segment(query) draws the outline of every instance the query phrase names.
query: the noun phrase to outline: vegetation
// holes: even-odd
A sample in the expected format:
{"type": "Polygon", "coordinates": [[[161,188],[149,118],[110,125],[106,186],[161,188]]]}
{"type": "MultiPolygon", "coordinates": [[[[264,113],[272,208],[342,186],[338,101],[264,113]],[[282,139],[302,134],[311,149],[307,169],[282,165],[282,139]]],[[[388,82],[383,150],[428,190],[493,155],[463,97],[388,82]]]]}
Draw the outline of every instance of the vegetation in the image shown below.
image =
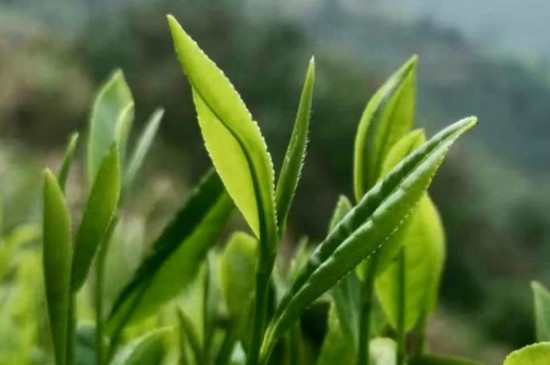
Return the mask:
{"type": "Polygon", "coordinates": [[[291,261],[282,259],[279,248],[305,156],[316,65],[312,59],[308,69],[290,142],[280,173],[275,177],[270,155],[259,128],[231,83],[172,17],[168,19],[178,57],[190,84],[201,132],[215,170],[206,174],[171,222],[167,225],[109,306],[105,302],[106,258],[119,216],[160,121],[160,112],[154,114],[131,155],[125,152],[133,118],[133,100],[121,72],[115,73],[98,94],[90,121],[86,153],[86,168],[90,189],[81,222],[73,239],[70,214],[63,191],[79,137],[71,138],[58,176],[47,170],[44,175],[43,270],[50,331],[56,364],[80,364],[78,337],[91,332],[94,338],[91,349],[97,364],[158,363],[172,352],[179,363],[246,363],[252,365],[274,363],[330,363],[336,359],[349,359],[350,364],[454,363],[465,364],[473,362],[427,355],[423,339],[428,316],[434,310],[444,256],[444,240],[439,216],[426,191],[452,144],[476,123],[476,118],[465,118],[441,131],[426,142],[422,130],[411,131],[415,106],[416,57],[412,58],[379,89],[366,106],[357,130],[354,160],[355,206],[346,197],[340,197],[326,238],[313,249],[303,239],[291,261]],[[95,259],[94,293],[95,327],[83,327],[78,324],[78,296],[95,259]],[[252,233],[234,233],[222,251],[211,251],[234,206],[239,210],[252,233]],[[327,322],[322,348],[313,346],[305,323],[312,314],[327,322]],[[178,303],[172,315],[179,323],[177,334],[172,326],[156,326],[169,302],[178,303]],[[159,319],[137,331],[151,316],[159,319]],[[416,346],[410,349],[407,338],[416,338],[416,346]],[[177,299],[186,288],[185,302],[177,299]],[[321,313],[311,314],[314,308],[321,308],[321,313]],[[377,309],[385,314],[376,316],[377,309]]]}

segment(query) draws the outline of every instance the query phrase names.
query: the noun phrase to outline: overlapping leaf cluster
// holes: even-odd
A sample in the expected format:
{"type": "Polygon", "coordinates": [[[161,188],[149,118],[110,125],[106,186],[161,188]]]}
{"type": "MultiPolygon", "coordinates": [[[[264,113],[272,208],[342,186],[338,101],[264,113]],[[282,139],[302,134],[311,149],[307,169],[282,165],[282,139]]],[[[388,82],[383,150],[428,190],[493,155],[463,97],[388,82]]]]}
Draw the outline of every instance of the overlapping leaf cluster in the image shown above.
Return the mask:
{"type": "Polygon", "coordinates": [[[48,314],[56,364],[75,364],[75,345],[91,329],[96,364],[178,363],[183,364],[332,364],[399,364],[410,363],[466,364],[470,362],[425,354],[422,342],[428,316],[434,311],[444,256],[444,235],[439,216],[426,191],[443,160],[457,139],[476,124],[475,118],[462,119],[426,141],[423,131],[412,130],[415,108],[416,56],[393,75],[369,101],[358,126],[354,159],[355,204],[341,196],[326,238],[312,250],[303,240],[290,264],[277,256],[304,163],[313,101],[315,66],[313,58],[308,67],[291,138],[280,171],[276,175],[270,153],[259,128],[232,83],[171,16],[168,20],[178,58],[190,85],[201,132],[214,169],[206,174],[159,236],[151,244],[143,259],[110,304],[104,300],[105,258],[122,209],[157,130],[162,112],[154,114],[128,159],[126,152],[134,111],[132,96],[120,72],[115,74],[99,92],[91,116],[86,158],[90,189],[80,225],[73,235],[70,211],[63,191],[77,145],[77,137],[71,139],[58,177],[47,170],[44,175],[44,238],[43,257],[48,314]],[[75,295],[82,289],[95,259],[95,325],[89,328],[78,322],[75,295]],[[237,207],[251,231],[233,233],[222,250],[212,250],[233,208],[237,207]],[[315,308],[322,308],[316,318],[328,324],[323,344],[311,345],[310,334],[301,326],[315,308]],[[416,336],[420,344],[411,352],[405,346],[407,336],[416,336]],[[160,325],[151,325],[151,317],[160,325]]]}

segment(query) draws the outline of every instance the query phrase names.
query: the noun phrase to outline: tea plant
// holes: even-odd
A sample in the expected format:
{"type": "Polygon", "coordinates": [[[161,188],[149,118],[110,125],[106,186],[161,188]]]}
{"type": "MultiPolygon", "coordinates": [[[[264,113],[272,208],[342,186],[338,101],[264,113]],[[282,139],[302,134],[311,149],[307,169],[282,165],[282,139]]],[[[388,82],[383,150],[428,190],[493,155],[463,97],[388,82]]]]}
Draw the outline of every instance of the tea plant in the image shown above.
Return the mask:
{"type": "Polygon", "coordinates": [[[44,200],[43,263],[49,323],[56,364],[75,365],[75,343],[77,334],[77,293],[82,289],[95,259],[95,327],[80,327],[80,337],[93,335],[96,343],[89,348],[98,364],[178,363],[183,364],[346,364],[474,364],[469,361],[425,354],[424,335],[428,317],[434,311],[444,256],[444,236],[439,216],[426,191],[453,143],[477,123],[473,116],[456,122],[426,141],[422,130],[411,131],[415,106],[416,60],[415,56],[384,84],[367,105],[360,122],[355,143],[354,170],[355,205],[343,196],[339,200],[326,238],[312,250],[303,239],[290,263],[277,256],[304,162],[312,104],[315,64],[312,58],[307,71],[292,135],[280,172],[276,176],[269,151],[257,125],[233,85],[171,16],[167,17],[178,58],[189,81],[203,139],[215,169],[207,173],[156,240],[108,308],[105,302],[105,258],[121,210],[157,129],[161,113],[155,113],[127,163],[127,141],[133,118],[133,105],[130,92],[119,72],[99,92],[90,121],[85,161],[90,190],[82,218],[73,238],[71,219],[64,192],[78,138],[72,138],[58,176],[47,170],[44,175],[44,200]],[[251,231],[233,233],[222,251],[212,250],[233,208],[237,207],[251,231]],[[317,349],[302,324],[319,307],[316,320],[328,323],[323,345],[317,349]],[[177,322],[177,332],[173,326],[139,325],[155,315],[158,323],[177,322]],[[175,314],[162,310],[169,303],[176,307],[175,314]],[[408,338],[416,339],[415,347],[408,347],[408,338]]]}

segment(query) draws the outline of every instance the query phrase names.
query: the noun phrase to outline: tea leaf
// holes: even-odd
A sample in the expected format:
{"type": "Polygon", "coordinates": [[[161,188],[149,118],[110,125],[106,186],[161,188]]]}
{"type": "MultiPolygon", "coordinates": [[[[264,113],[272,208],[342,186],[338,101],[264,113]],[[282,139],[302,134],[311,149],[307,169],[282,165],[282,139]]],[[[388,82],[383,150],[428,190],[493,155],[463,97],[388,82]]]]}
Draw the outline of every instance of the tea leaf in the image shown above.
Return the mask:
{"type": "Polygon", "coordinates": [[[103,161],[93,185],[85,207],[81,223],[76,236],[75,243],[75,250],[73,263],[71,288],[73,292],[78,291],[85,281],[94,256],[103,239],[105,234],[116,211],[120,193],[120,172],[118,147],[115,143],[103,161]]]}
{"type": "MultiPolygon", "coordinates": [[[[467,359],[456,357],[443,356],[433,355],[422,355],[417,357],[412,358],[409,362],[410,365],[481,365],[483,363],[467,359]]],[[[531,363],[521,363],[527,365],[531,365],[531,363]]]]}
{"type": "Polygon", "coordinates": [[[101,88],[96,97],[93,107],[90,120],[90,127],[87,148],[87,172],[90,183],[93,183],[97,172],[103,160],[109,149],[115,141],[118,141],[120,150],[124,151],[127,137],[133,117],[133,101],[131,92],[126,82],[122,71],[117,70],[101,88]]]}
{"type": "Polygon", "coordinates": [[[136,176],[142,166],[146,156],[149,151],[153,141],[157,133],[160,123],[164,114],[164,109],[157,109],[151,116],[146,125],[140,137],[129,161],[128,167],[126,170],[124,178],[124,191],[127,191],[131,187],[136,176]]]}
{"type": "Polygon", "coordinates": [[[67,341],[68,319],[68,308],[70,300],[70,289],[72,248],[70,214],[62,191],[55,177],[50,171],[46,170],[44,174],[43,232],[43,266],[47,308],[51,334],[56,361],[56,364],[65,364],[65,358],[67,341]]]}
{"type": "Polygon", "coordinates": [[[70,169],[74,156],[78,142],[79,138],[79,133],[74,133],[70,138],[66,150],[62,164],[58,174],[58,178],[59,184],[62,190],[65,190],[66,181],[67,181],[70,169]]]}
{"type": "MultiPolygon", "coordinates": [[[[334,299],[334,303],[338,316],[340,322],[340,326],[347,336],[347,341],[356,346],[358,345],[358,326],[353,325],[359,322],[359,316],[360,296],[361,284],[356,274],[353,271],[349,273],[333,288],[332,295],[334,299]]],[[[340,196],[329,225],[331,231],[345,216],[352,208],[351,202],[344,196],[340,196]]]]}
{"type": "Polygon", "coordinates": [[[184,338],[187,338],[197,365],[204,363],[203,354],[203,350],[200,342],[199,335],[196,330],[192,320],[181,308],[178,308],[177,315],[178,313],[178,319],[180,335],[184,338]]]}
{"type": "Polygon", "coordinates": [[[163,341],[165,335],[172,330],[169,328],[160,328],[148,332],[126,345],[114,358],[109,365],[140,365],[159,364],[161,363],[165,353],[163,341]]]}
{"type": "MultiPolygon", "coordinates": [[[[411,330],[421,317],[431,313],[434,309],[443,265],[445,248],[444,243],[444,234],[439,215],[433,203],[426,193],[419,202],[399,237],[399,242],[395,245],[397,250],[402,249],[404,256],[404,296],[405,300],[404,323],[405,332],[411,330]]],[[[376,289],[377,295],[391,325],[396,329],[398,314],[398,290],[399,286],[398,263],[394,261],[376,281],[376,289]]],[[[392,147],[384,166],[384,170],[388,171],[392,168],[411,152],[420,146],[425,140],[423,133],[415,131],[406,136],[392,147]]],[[[377,262],[382,267],[386,266],[398,252],[387,249],[388,254],[377,262]]]]}
{"type": "Polygon", "coordinates": [[[536,334],[538,342],[546,341],[550,341],[550,292],[543,286],[537,282],[533,282],[532,287],[534,298],[535,316],[536,334]]]}
{"type": "Polygon", "coordinates": [[[261,238],[268,245],[262,248],[272,255],[276,251],[277,227],[275,212],[273,165],[264,140],[259,129],[236,90],[223,73],[203,52],[198,46],[185,32],[172,16],[167,16],[177,54],[183,69],[192,87],[194,101],[202,134],[208,151],[215,167],[227,190],[256,236],[261,238]]]}
{"type": "Polygon", "coordinates": [[[233,207],[220,179],[216,173],[211,171],[206,176],[194,190],[184,205],[152,245],[149,253],[140,265],[137,271],[125,286],[116,300],[108,320],[108,330],[112,331],[118,327],[123,326],[126,322],[143,318],[151,314],[167,301],[178,295],[190,282],[195,276],[208,251],[216,242],[216,238],[223,227],[233,207]]]}
{"type": "Polygon", "coordinates": [[[315,65],[314,60],[312,57],[307,71],[306,78],[303,88],[294,127],[288,147],[285,156],[277,184],[275,196],[277,211],[277,219],[279,226],[280,232],[284,231],[289,210],[296,190],[303,166],[306,150],[314,83],[315,65]]]}
{"type": "Polygon", "coordinates": [[[376,183],[380,175],[384,160],[391,147],[412,128],[415,106],[415,92],[417,57],[413,56],[393,75],[385,82],[369,101],[361,118],[356,135],[354,151],[354,187],[355,197],[357,201],[376,183]]]}
{"type": "Polygon", "coordinates": [[[503,364],[504,365],[546,365],[550,363],[550,342],[540,342],[535,344],[527,346],[521,349],[515,351],[508,355],[503,364]]]}
{"type": "Polygon", "coordinates": [[[446,128],[396,166],[388,176],[369,191],[362,199],[331,232],[312,254],[307,265],[284,297],[269,326],[262,350],[263,356],[267,356],[275,340],[297,320],[302,312],[317,298],[331,287],[365,258],[377,251],[384,249],[384,243],[402,223],[426,190],[438,168],[452,145],[459,136],[476,124],[476,118],[466,118],[446,128]]]}
{"type": "Polygon", "coordinates": [[[251,322],[251,318],[250,314],[254,290],[254,277],[258,247],[258,243],[255,238],[242,232],[236,232],[229,240],[220,258],[220,281],[222,294],[226,303],[232,324],[236,329],[239,339],[245,343],[249,340],[249,335],[247,331],[251,322]]]}

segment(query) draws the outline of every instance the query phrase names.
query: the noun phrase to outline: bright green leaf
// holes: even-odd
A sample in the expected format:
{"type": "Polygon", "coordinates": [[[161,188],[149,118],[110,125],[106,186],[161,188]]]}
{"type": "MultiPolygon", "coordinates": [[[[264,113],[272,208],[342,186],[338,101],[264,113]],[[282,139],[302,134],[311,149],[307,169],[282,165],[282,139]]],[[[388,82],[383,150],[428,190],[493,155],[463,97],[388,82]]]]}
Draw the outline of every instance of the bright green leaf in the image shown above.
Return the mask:
{"type": "Polygon", "coordinates": [[[142,166],[146,156],[149,151],[153,141],[157,133],[160,123],[164,114],[164,109],[157,109],[151,116],[144,129],[130,158],[129,163],[124,176],[124,191],[127,191],[132,185],[134,180],[142,166]]]}
{"type": "MultiPolygon", "coordinates": [[[[403,249],[404,261],[404,316],[405,330],[408,331],[413,328],[421,317],[431,313],[435,309],[435,305],[439,283],[442,272],[445,253],[445,240],[441,221],[435,206],[426,193],[412,213],[398,238],[398,242],[393,242],[396,248],[386,250],[387,254],[377,262],[379,268],[385,270],[376,281],[376,289],[377,295],[391,325],[396,328],[397,324],[400,283],[399,272],[400,261],[390,261],[397,254],[397,250],[403,249]],[[393,263],[386,269],[385,268],[389,262],[393,263]]],[[[411,152],[419,147],[425,140],[423,133],[419,131],[414,131],[395,144],[384,164],[384,175],[389,171],[411,152]]]]}
{"type": "Polygon", "coordinates": [[[242,232],[237,232],[231,236],[220,258],[220,281],[222,294],[225,300],[232,323],[236,328],[236,332],[241,340],[246,343],[250,337],[247,331],[251,322],[250,312],[253,299],[254,287],[254,278],[258,246],[257,239],[242,232]]]}
{"type": "Polygon", "coordinates": [[[136,339],[132,341],[122,349],[117,354],[111,362],[110,365],[140,365],[161,364],[165,354],[164,343],[164,337],[172,330],[168,328],[160,328],[148,332],[136,339]]]}
{"type": "Polygon", "coordinates": [[[43,266],[47,308],[51,335],[57,365],[65,364],[65,357],[67,341],[68,319],[68,307],[70,302],[71,268],[72,248],[70,214],[62,191],[55,176],[47,169],[44,174],[43,234],[43,266]]]}
{"type": "Polygon", "coordinates": [[[354,151],[354,189],[356,200],[359,201],[362,197],[377,181],[381,173],[382,166],[387,154],[393,145],[410,130],[413,124],[415,105],[415,90],[417,57],[413,56],[393,75],[386,81],[369,101],[361,118],[356,135],[354,151]]]}
{"type": "Polygon", "coordinates": [[[388,176],[369,191],[362,199],[331,232],[312,254],[307,265],[284,297],[268,328],[262,349],[262,355],[267,356],[276,340],[294,323],[308,306],[317,298],[332,287],[344,276],[364,259],[373,253],[384,249],[384,243],[402,223],[423,195],[444,158],[457,138],[476,124],[476,118],[466,118],[446,128],[396,166],[388,176]]]}
{"type": "Polygon", "coordinates": [[[92,262],[96,252],[102,242],[104,237],[115,214],[120,194],[120,176],[119,153],[116,144],[111,147],[109,152],[104,159],[95,179],[92,189],[88,198],[82,220],[75,239],[75,249],[72,272],[72,280],[71,287],[73,292],[78,291],[85,281],[92,262]]]}
{"type": "Polygon", "coordinates": [[[169,15],[168,19],[178,57],[191,85],[200,127],[208,151],[215,167],[227,190],[253,231],[267,246],[263,248],[270,254],[275,254],[277,238],[277,226],[275,213],[273,165],[264,140],[259,129],[236,90],[223,73],[203,52],[185,32],[173,17],[169,15]]]}
{"type": "Polygon", "coordinates": [[[504,361],[503,365],[546,365],[550,364],[550,342],[542,342],[527,346],[521,349],[515,351],[510,354],[504,361]]]}
{"type": "Polygon", "coordinates": [[[280,232],[284,231],[288,214],[302,170],[306,151],[310,116],[313,93],[315,66],[313,57],[310,62],[302,92],[294,127],[288,147],[285,156],[277,184],[275,196],[277,211],[277,219],[279,226],[280,232]]]}
{"type": "Polygon", "coordinates": [[[78,142],[79,137],[78,133],[74,133],[71,137],[67,146],[62,165],[60,169],[58,174],[58,178],[59,184],[62,190],[65,190],[66,181],[67,181],[70,169],[74,156],[78,142]]]}
{"type": "Polygon", "coordinates": [[[115,302],[108,321],[109,329],[114,331],[118,326],[123,326],[126,322],[143,318],[155,312],[160,306],[180,293],[191,281],[196,275],[208,251],[216,242],[217,237],[233,208],[231,201],[227,195],[221,181],[216,173],[210,172],[193,191],[187,201],[161,234],[152,245],[149,253],[140,265],[135,274],[123,289],[115,302]]]}
{"type": "Polygon", "coordinates": [[[126,82],[122,71],[117,70],[100,89],[96,97],[93,107],[89,124],[89,134],[87,148],[87,172],[90,183],[93,183],[97,172],[105,156],[114,142],[118,141],[120,150],[124,151],[125,143],[133,118],[133,101],[131,92],[126,82]]]}
{"type": "Polygon", "coordinates": [[[534,298],[535,317],[535,321],[537,340],[540,342],[546,341],[550,341],[550,292],[543,286],[537,282],[533,282],[532,287],[534,298]]]}

